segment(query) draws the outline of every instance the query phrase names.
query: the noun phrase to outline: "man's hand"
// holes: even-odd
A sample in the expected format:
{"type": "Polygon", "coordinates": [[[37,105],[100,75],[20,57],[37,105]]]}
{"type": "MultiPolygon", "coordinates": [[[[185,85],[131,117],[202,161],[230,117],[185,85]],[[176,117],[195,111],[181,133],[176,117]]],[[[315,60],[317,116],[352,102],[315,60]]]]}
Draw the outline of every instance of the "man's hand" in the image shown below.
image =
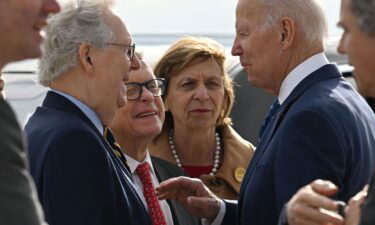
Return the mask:
{"type": "Polygon", "coordinates": [[[287,204],[287,219],[289,225],[320,224],[331,224],[333,225],[344,224],[344,220],[343,217],[336,213],[338,209],[338,203],[335,201],[327,197],[332,195],[337,192],[337,188],[332,182],[320,180],[316,180],[308,185],[300,189],[292,198],[287,204]]]}
{"type": "Polygon", "coordinates": [[[180,203],[192,214],[199,217],[204,218],[211,222],[214,220],[218,213],[220,208],[220,199],[213,194],[203,183],[202,180],[185,177],[179,177],[177,178],[172,178],[168,180],[161,183],[159,187],[156,188],[156,193],[159,199],[170,199],[178,201],[180,203]]]}
{"type": "Polygon", "coordinates": [[[367,196],[368,190],[368,186],[367,184],[364,188],[353,197],[350,200],[347,207],[345,209],[345,225],[358,225],[360,221],[361,212],[361,208],[360,208],[364,201],[367,196]]]}

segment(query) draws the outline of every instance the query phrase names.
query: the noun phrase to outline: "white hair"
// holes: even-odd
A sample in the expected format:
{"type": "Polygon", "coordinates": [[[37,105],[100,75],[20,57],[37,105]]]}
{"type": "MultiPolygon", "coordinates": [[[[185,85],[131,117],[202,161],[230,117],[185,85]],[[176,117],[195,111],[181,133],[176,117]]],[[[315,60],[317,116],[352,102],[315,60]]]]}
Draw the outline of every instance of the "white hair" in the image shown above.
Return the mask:
{"type": "Polygon", "coordinates": [[[264,22],[264,28],[267,28],[276,25],[281,18],[285,16],[290,17],[295,21],[299,29],[304,33],[307,43],[314,44],[323,43],[325,38],[328,34],[328,28],[326,16],[323,8],[318,0],[257,0],[264,4],[266,8],[267,12],[263,22],[264,22]]]}
{"type": "Polygon", "coordinates": [[[39,83],[47,87],[51,82],[70,69],[76,66],[78,62],[78,54],[80,43],[86,43],[98,48],[106,47],[108,42],[112,42],[116,39],[114,31],[103,21],[103,15],[109,7],[110,3],[109,1],[101,0],[80,0],[75,3],[70,2],[63,6],[63,10],[58,14],[54,16],[49,20],[49,24],[46,29],[46,39],[42,47],[43,53],[39,63],[38,74],[39,83]]]}

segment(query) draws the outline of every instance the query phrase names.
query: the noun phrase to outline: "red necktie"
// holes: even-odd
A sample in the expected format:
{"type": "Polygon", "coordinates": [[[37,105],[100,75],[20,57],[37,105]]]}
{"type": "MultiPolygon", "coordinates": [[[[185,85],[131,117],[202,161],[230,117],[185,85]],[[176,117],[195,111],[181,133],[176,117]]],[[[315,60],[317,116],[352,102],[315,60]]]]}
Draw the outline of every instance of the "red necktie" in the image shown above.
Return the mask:
{"type": "Polygon", "coordinates": [[[152,182],[150,170],[150,165],[146,162],[139,164],[136,170],[137,174],[138,174],[143,185],[143,193],[150,211],[151,216],[153,224],[154,225],[167,225],[164,215],[162,211],[158,200],[156,196],[155,190],[152,182]]]}

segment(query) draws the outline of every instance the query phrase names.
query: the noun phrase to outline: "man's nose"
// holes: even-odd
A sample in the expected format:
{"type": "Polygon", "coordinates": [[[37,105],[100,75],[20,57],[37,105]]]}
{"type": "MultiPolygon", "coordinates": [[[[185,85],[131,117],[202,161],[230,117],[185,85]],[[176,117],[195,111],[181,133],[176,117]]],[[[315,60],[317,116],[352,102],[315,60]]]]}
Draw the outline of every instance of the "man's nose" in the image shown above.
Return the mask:
{"type": "Polygon", "coordinates": [[[242,54],[242,49],[239,43],[237,36],[236,36],[234,40],[233,45],[231,50],[231,54],[234,56],[238,56],[242,54]]]}
{"type": "Polygon", "coordinates": [[[346,54],[345,39],[345,34],[343,34],[340,39],[339,44],[337,48],[337,51],[341,54],[346,54]]]}
{"type": "Polygon", "coordinates": [[[135,54],[131,61],[130,68],[130,70],[136,70],[140,68],[140,65],[141,63],[139,59],[136,54],[135,54]]]}

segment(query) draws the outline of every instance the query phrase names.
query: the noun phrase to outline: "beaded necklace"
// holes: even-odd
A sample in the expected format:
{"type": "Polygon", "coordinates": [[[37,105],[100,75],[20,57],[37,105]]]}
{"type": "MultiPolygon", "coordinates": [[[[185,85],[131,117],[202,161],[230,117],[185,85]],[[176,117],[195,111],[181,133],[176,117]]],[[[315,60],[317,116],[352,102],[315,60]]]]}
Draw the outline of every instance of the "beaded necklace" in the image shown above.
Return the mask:
{"type": "MultiPolygon", "coordinates": [[[[220,158],[220,153],[221,149],[219,133],[215,132],[215,143],[216,145],[215,150],[213,167],[210,173],[210,175],[215,175],[218,170],[220,158]]],[[[179,157],[175,148],[173,140],[173,135],[174,131],[172,128],[169,133],[169,142],[171,150],[176,162],[179,167],[182,167],[181,161],[179,157]]]]}

